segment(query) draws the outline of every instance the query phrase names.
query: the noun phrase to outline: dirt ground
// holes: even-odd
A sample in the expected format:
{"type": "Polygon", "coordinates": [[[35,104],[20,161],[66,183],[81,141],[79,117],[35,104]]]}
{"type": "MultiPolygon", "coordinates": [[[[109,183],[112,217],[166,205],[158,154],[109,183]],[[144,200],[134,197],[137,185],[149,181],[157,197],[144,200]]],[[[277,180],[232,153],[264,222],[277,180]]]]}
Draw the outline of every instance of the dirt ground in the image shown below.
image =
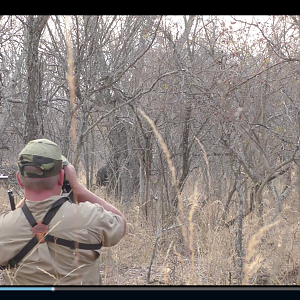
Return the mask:
{"type": "MultiPolygon", "coordinates": [[[[124,286],[128,285],[141,286],[146,285],[146,282],[148,269],[144,267],[139,268],[121,268],[117,271],[118,273],[111,274],[113,273],[104,274],[104,271],[101,271],[101,274],[103,285],[120,285],[124,286]]],[[[164,283],[163,279],[164,273],[154,269],[149,283],[151,285],[163,285],[164,283]]],[[[0,286],[5,285],[3,277],[0,272],[0,286]]]]}

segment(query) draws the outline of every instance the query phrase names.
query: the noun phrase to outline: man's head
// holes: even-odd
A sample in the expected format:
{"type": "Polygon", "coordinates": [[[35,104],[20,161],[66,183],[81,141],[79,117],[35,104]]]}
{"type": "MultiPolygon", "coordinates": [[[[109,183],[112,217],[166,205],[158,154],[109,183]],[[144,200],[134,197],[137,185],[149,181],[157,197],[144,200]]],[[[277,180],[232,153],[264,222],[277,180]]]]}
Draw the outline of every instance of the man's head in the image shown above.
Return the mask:
{"type": "Polygon", "coordinates": [[[63,175],[62,166],[66,164],[66,158],[61,154],[61,150],[57,144],[47,139],[36,139],[38,140],[33,140],[28,143],[19,154],[18,159],[18,167],[19,171],[17,175],[19,183],[25,188],[35,191],[51,190],[57,185],[62,185],[63,175]]]}

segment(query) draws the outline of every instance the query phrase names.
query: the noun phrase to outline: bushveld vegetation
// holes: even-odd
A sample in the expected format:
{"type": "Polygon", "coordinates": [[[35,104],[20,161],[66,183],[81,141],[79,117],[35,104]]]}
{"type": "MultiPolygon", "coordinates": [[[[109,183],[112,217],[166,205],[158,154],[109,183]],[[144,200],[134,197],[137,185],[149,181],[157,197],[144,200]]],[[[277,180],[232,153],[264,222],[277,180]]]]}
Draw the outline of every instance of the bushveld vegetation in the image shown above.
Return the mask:
{"type": "Polygon", "coordinates": [[[299,260],[300,188],[300,162],[299,158],[300,126],[299,46],[300,16],[267,16],[263,17],[215,16],[32,16],[0,16],[0,172],[9,176],[9,181],[3,182],[0,197],[1,211],[9,209],[6,189],[12,189],[19,200],[23,195],[15,180],[17,154],[30,139],[45,137],[55,141],[78,171],[80,179],[88,188],[111,202],[124,213],[129,223],[127,234],[122,241],[111,249],[103,249],[101,259],[104,285],[291,285],[300,284],[299,260]],[[108,183],[104,186],[96,186],[95,173],[105,164],[108,169],[108,183]]]}

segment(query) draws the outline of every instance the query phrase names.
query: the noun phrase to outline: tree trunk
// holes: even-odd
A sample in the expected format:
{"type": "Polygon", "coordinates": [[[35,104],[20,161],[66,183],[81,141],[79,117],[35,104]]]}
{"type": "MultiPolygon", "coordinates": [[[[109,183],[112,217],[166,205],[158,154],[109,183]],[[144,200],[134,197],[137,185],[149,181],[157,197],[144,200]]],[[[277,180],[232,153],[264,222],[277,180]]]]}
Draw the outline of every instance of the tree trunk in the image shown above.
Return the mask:
{"type": "Polygon", "coordinates": [[[179,190],[182,191],[184,184],[189,173],[189,166],[190,152],[189,141],[190,125],[190,121],[192,110],[191,103],[186,101],[185,105],[184,122],[183,126],[182,143],[182,172],[178,185],[179,190]]]}
{"type": "Polygon", "coordinates": [[[39,67],[38,48],[41,35],[42,31],[46,24],[48,20],[49,16],[37,16],[29,15],[27,21],[28,21],[27,34],[27,59],[26,63],[27,69],[27,84],[28,86],[27,103],[25,111],[25,128],[23,140],[26,145],[30,140],[35,139],[39,137],[39,133],[37,116],[38,110],[38,102],[41,96],[41,84],[40,80],[39,67]]]}
{"type": "Polygon", "coordinates": [[[87,141],[84,145],[83,150],[84,148],[84,160],[86,176],[86,188],[89,189],[90,189],[90,168],[91,162],[90,164],[89,153],[88,145],[87,141]]]}
{"type": "Polygon", "coordinates": [[[92,189],[93,191],[94,187],[93,189],[94,183],[93,185],[94,177],[94,166],[96,162],[95,161],[95,135],[94,131],[91,131],[90,136],[91,134],[91,142],[90,159],[90,164],[91,162],[90,170],[90,174],[89,178],[90,182],[90,186],[92,189]]]}
{"type": "Polygon", "coordinates": [[[243,248],[242,244],[243,238],[243,216],[244,196],[242,191],[241,174],[240,169],[236,172],[238,172],[237,177],[237,190],[239,202],[238,203],[238,210],[237,229],[236,240],[237,260],[238,260],[237,267],[237,283],[239,286],[242,282],[243,274],[242,276],[243,264],[243,248]]]}

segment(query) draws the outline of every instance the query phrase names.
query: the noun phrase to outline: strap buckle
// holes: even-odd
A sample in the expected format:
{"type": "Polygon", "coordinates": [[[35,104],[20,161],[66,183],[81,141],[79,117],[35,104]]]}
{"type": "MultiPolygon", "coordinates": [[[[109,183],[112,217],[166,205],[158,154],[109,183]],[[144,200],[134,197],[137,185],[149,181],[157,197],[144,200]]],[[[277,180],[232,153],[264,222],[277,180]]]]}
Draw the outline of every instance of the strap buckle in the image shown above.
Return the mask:
{"type": "Polygon", "coordinates": [[[33,235],[37,237],[40,243],[44,243],[45,241],[44,236],[48,233],[49,229],[49,225],[46,225],[41,222],[43,221],[37,221],[37,224],[33,227],[31,228],[33,235]]]}

